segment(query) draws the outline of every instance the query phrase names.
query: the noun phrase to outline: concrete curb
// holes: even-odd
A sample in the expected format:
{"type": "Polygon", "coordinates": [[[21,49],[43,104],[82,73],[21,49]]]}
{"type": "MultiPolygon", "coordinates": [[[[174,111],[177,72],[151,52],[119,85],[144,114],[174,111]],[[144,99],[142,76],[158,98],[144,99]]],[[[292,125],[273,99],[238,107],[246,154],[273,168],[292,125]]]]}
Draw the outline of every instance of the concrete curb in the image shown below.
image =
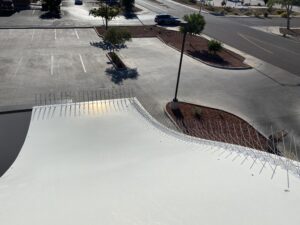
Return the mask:
{"type": "Polygon", "coordinates": [[[164,112],[166,115],[178,130],[182,132],[182,130],[177,124],[172,117],[168,112],[166,108],[166,104],[163,108],[164,112]]]}
{"type": "Polygon", "coordinates": [[[31,111],[34,106],[34,105],[25,104],[23,105],[18,105],[4,106],[0,106],[0,114],[5,114],[16,113],[27,112],[31,111]]]}
{"type": "Polygon", "coordinates": [[[95,27],[93,26],[56,26],[58,27],[54,26],[24,26],[11,26],[6,27],[0,27],[0,30],[7,29],[17,29],[15,30],[20,29],[90,29],[95,27]]]}
{"type": "Polygon", "coordinates": [[[103,38],[103,34],[102,36],[97,30],[96,26],[93,27],[93,28],[98,36],[102,38],[103,38]]]}

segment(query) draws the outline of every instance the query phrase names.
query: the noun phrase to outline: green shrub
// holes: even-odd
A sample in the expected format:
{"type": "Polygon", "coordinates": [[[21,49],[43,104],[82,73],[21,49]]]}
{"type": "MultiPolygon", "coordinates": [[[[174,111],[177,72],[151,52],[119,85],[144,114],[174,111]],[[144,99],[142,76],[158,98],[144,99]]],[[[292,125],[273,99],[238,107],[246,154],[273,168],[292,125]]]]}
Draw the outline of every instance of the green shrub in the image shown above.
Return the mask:
{"type": "Polygon", "coordinates": [[[105,33],[104,38],[104,42],[110,43],[112,46],[113,51],[114,49],[117,45],[119,45],[125,44],[126,41],[130,41],[131,39],[131,33],[129,32],[125,29],[120,29],[113,27],[114,28],[109,28],[107,32],[105,33]]]}
{"type": "Polygon", "coordinates": [[[194,107],[193,106],[192,111],[193,116],[197,118],[197,119],[201,119],[202,113],[202,108],[198,107],[194,107]]]}
{"type": "Polygon", "coordinates": [[[255,18],[256,17],[260,17],[261,13],[257,11],[254,13],[255,18]]]}
{"type": "Polygon", "coordinates": [[[215,7],[211,5],[206,5],[205,8],[209,11],[215,11],[215,7]]]}
{"type": "Polygon", "coordinates": [[[250,11],[248,11],[244,14],[247,16],[251,16],[252,14],[252,12],[250,11]]]}
{"type": "Polygon", "coordinates": [[[226,10],[224,11],[231,12],[234,10],[230,7],[225,7],[224,9],[226,10]]]}
{"type": "Polygon", "coordinates": [[[208,41],[208,48],[209,52],[214,52],[212,53],[217,54],[215,53],[221,51],[223,47],[221,42],[220,42],[216,40],[212,40],[208,41]]]}
{"type": "Polygon", "coordinates": [[[287,18],[287,12],[284,12],[279,15],[283,18],[287,18]]]}
{"type": "Polygon", "coordinates": [[[279,15],[280,15],[286,11],[279,9],[275,12],[279,15]]]}

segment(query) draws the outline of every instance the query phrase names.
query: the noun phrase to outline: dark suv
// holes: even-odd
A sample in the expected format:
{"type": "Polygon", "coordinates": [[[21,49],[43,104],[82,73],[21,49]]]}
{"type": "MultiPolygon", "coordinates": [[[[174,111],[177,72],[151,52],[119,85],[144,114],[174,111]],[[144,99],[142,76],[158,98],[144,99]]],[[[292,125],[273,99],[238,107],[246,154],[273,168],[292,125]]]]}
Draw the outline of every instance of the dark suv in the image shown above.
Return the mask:
{"type": "Polygon", "coordinates": [[[14,12],[14,5],[12,0],[0,0],[0,13],[3,14],[9,14],[14,12]]]}
{"type": "Polygon", "coordinates": [[[176,25],[176,26],[180,24],[180,20],[177,18],[167,14],[161,14],[156,16],[154,21],[158,24],[161,25],[176,25]]]}

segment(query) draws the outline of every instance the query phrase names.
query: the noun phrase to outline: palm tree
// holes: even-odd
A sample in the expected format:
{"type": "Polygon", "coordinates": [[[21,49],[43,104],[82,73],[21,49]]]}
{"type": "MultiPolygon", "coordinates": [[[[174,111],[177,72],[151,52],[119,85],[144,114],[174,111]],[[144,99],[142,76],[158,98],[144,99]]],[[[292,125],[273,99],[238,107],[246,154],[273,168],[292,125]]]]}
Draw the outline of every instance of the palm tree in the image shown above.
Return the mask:
{"type": "Polygon", "coordinates": [[[183,34],[183,38],[181,51],[181,55],[179,65],[177,80],[175,92],[175,96],[173,100],[173,102],[178,102],[177,96],[179,83],[183,56],[185,43],[187,33],[189,33],[193,35],[198,34],[200,34],[204,28],[205,24],[205,21],[203,16],[197,13],[192,13],[194,14],[186,15],[185,15],[183,19],[184,19],[185,23],[182,23],[180,27],[180,30],[183,34]]]}

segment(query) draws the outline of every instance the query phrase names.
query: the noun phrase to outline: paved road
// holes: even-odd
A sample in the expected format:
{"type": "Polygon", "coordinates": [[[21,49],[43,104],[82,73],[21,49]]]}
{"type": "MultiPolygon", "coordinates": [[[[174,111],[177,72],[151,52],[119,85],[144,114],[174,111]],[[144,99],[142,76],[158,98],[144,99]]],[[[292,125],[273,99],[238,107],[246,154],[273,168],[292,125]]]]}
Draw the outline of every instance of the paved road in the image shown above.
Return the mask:
{"type": "MultiPolygon", "coordinates": [[[[282,37],[273,35],[252,29],[250,26],[285,26],[285,20],[280,18],[267,19],[249,18],[231,18],[219,17],[208,14],[203,14],[207,22],[204,33],[225,43],[256,57],[271,64],[275,65],[296,75],[300,76],[300,65],[299,61],[300,55],[300,43],[293,40],[289,40],[282,37]]],[[[168,13],[181,18],[186,14],[193,12],[197,12],[197,10],[181,6],[169,0],[159,0],[163,4],[158,4],[157,1],[145,0],[137,0],[136,2],[146,8],[156,13],[168,13]]],[[[300,18],[292,20],[292,25],[296,26],[300,26],[300,18]]]]}

